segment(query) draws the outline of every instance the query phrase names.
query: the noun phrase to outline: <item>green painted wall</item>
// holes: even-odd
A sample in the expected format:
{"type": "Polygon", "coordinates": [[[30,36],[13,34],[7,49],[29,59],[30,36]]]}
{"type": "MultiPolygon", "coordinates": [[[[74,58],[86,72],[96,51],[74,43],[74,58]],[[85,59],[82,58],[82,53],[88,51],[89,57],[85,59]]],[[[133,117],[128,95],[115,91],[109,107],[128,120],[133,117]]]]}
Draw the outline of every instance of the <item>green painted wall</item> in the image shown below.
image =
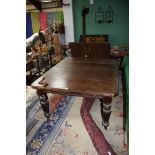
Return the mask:
{"type": "Polygon", "coordinates": [[[87,14],[86,19],[86,34],[108,34],[109,36],[109,40],[111,43],[112,48],[115,45],[128,44],[129,42],[129,0],[94,0],[94,4],[92,6],[89,2],[91,1],[89,0],[73,0],[73,7],[74,25],[75,41],[79,41],[79,38],[82,33],[82,20],[81,11],[83,7],[84,6],[89,7],[89,14],[87,14]],[[112,24],[102,23],[104,24],[99,24],[95,23],[95,13],[98,9],[99,6],[102,6],[101,7],[104,12],[106,8],[107,9],[110,4],[114,12],[114,21],[112,24]]]}

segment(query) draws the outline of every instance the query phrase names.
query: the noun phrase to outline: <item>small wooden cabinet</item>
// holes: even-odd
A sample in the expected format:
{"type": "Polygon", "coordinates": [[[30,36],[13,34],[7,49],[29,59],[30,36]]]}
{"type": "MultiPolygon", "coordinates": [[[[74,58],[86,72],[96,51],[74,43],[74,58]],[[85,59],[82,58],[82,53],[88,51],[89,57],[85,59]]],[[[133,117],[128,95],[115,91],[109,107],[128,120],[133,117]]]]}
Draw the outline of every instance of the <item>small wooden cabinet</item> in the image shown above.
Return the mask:
{"type": "Polygon", "coordinates": [[[75,42],[71,42],[69,45],[69,47],[71,51],[71,56],[74,57],[80,57],[95,58],[109,58],[111,57],[110,52],[110,43],[106,42],[98,43],[83,43],[75,42]]]}
{"type": "Polygon", "coordinates": [[[108,35],[106,34],[102,34],[104,35],[81,35],[80,38],[80,42],[82,43],[86,43],[99,42],[108,42],[108,35]]]}

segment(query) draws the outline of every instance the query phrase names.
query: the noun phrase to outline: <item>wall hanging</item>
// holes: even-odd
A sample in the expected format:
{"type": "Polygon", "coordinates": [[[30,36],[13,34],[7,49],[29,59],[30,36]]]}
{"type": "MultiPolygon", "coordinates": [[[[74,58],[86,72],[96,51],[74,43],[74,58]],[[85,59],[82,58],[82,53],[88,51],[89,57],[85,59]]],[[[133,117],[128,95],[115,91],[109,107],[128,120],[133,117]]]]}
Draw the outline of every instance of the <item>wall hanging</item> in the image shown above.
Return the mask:
{"type": "Polygon", "coordinates": [[[105,13],[105,22],[108,23],[108,24],[113,23],[113,14],[114,14],[111,6],[109,6],[107,11],[105,13]]]}
{"type": "Polygon", "coordinates": [[[100,23],[98,24],[105,23],[109,23],[107,24],[113,23],[113,19],[114,11],[113,11],[111,6],[109,6],[107,10],[104,12],[100,6],[97,11],[96,13],[95,11],[95,23],[100,23]]]}
{"type": "Polygon", "coordinates": [[[95,22],[100,24],[104,22],[104,13],[101,8],[100,6],[98,10],[95,14],[95,22]]]}

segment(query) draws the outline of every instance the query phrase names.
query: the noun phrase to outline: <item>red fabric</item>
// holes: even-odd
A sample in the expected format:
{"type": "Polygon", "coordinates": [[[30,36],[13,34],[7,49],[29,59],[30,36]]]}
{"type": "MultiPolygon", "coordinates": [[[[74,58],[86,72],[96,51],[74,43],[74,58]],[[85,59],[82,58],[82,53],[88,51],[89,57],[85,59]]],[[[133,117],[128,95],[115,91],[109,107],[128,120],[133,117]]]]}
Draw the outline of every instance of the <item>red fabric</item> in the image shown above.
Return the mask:
{"type": "Polygon", "coordinates": [[[92,118],[89,112],[90,112],[90,110],[94,102],[94,99],[92,98],[84,98],[83,103],[80,110],[82,119],[86,129],[91,139],[93,144],[96,149],[96,150],[98,153],[98,155],[116,155],[116,153],[115,153],[110,145],[105,138],[103,134],[92,118]]]}
{"type": "Polygon", "coordinates": [[[59,25],[59,32],[61,33],[65,33],[64,23],[63,25],[63,23],[59,25]]]}
{"type": "Polygon", "coordinates": [[[40,28],[40,30],[43,31],[47,28],[47,21],[46,23],[47,19],[47,13],[43,12],[39,12],[40,28]]]}

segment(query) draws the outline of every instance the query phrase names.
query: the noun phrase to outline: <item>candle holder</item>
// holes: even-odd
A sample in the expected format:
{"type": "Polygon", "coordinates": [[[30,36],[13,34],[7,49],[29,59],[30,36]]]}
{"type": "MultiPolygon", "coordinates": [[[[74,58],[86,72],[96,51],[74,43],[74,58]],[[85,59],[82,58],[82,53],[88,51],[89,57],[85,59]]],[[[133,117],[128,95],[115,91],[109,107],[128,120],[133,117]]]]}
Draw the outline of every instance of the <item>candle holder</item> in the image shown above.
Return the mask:
{"type": "Polygon", "coordinates": [[[101,8],[100,6],[98,10],[95,14],[95,22],[100,24],[103,23],[104,23],[104,13],[101,8]]]}
{"type": "Polygon", "coordinates": [[[105,13],[105,22],[109,24],[112,23],[113,23],[113,15],[114,13],[111,6],[109,6],[107,11],[105,13]]]}
{"type": "Polygon", "coordinates": [[[99,7],[97,12],[95,14],[95,22],[100,24],[103,23],[109,23],[107,24],[113,23],[113,19],[114,11],[113,11],[111,6],[110,5],[106,11],[104,11],[106,12],[102,11],[101,7],[99,7]]]}

